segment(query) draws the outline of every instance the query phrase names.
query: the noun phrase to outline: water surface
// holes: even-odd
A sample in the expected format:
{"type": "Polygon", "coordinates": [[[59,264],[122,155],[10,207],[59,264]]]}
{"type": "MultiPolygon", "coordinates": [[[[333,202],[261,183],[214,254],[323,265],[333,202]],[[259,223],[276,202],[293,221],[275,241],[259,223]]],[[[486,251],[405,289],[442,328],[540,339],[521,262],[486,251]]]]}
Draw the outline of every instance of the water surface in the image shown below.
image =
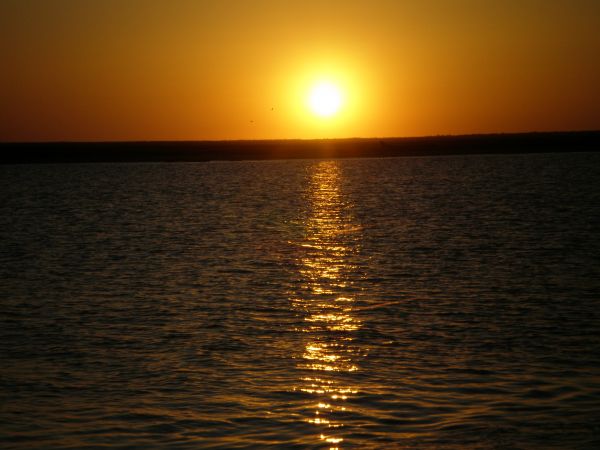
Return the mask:
{"type": "Polygon", "coordinates": [[[3,448],[210,448],[214,449],[267,448],[596,448],[600,446],[600,238],[597,231],[600,214],[600,154],[563,154],[250,162],[0,166],[0,376],[0,439],[3,448]]]}

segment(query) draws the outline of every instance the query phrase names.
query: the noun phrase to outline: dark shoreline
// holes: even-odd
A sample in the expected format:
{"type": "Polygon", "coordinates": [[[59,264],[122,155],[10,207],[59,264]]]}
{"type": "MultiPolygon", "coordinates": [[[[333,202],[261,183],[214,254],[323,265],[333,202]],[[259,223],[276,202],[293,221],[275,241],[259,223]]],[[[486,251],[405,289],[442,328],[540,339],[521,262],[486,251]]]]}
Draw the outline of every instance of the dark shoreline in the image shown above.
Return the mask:
{"type": "Polygon", "coordinates": [[[0,143],[0,164],[57,163],[136,162],[201,162],[221,160],[244,160],[389,157],[478,154],[501,154],[600,151],[600,131],[583,131],[579,132],[548,132],[417,137],[407,138],[367,138],[316,140],[213,141],[158,141],[136,142],[51,142],[29,143],[0,143]]]}

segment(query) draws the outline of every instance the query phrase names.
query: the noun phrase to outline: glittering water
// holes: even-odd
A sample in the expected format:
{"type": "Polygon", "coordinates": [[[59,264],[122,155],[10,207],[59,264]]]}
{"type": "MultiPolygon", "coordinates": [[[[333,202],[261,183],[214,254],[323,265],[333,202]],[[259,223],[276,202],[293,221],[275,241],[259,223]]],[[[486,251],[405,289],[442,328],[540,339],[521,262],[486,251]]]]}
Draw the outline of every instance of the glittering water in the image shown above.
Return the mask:
{"type": "Polygon", "coordinates": [[[340,448],[599,448],[600,440],[600,154],[571,154],[189,164],[141,164],[0,166],[0,447],[5,448],[340,448]]]}

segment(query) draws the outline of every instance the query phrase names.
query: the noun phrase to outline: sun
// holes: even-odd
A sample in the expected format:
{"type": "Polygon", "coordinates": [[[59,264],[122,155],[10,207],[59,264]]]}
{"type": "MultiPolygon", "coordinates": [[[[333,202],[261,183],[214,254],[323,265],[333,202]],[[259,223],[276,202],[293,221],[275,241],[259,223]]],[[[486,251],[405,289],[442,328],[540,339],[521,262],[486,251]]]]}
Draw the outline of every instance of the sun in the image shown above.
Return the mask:
{"type": "Polygon", "coordinates": [[[343,102],[343,98],[341,90],[334,84],[330,82],[319,82],[310,89],[308,100],[309,107],[315,115],[326,118],[331,117],[338,113],[343,102]]]}

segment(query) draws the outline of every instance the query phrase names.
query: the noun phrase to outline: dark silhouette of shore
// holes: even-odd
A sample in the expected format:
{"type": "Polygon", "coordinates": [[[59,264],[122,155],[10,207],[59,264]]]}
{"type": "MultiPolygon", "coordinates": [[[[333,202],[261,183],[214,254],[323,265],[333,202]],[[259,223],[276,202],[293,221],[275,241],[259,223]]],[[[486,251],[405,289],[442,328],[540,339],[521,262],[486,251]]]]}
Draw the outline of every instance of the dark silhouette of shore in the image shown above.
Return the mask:
{"type": "Polygon", "coordinates": [[[503,154],[598,151],[600,147],[600,130],[579,132],[544,132],[509,134],[496,134],[394,138],[368,138],[305,140],[221,141],[168,141],[124,142],[51,142],[29,143],[0,143],[0,164],[35,163],[84,163],[107,162],[198,162],[220,160],[251,160],[329,158],[390,157],[472,154],[503,154]]]}

